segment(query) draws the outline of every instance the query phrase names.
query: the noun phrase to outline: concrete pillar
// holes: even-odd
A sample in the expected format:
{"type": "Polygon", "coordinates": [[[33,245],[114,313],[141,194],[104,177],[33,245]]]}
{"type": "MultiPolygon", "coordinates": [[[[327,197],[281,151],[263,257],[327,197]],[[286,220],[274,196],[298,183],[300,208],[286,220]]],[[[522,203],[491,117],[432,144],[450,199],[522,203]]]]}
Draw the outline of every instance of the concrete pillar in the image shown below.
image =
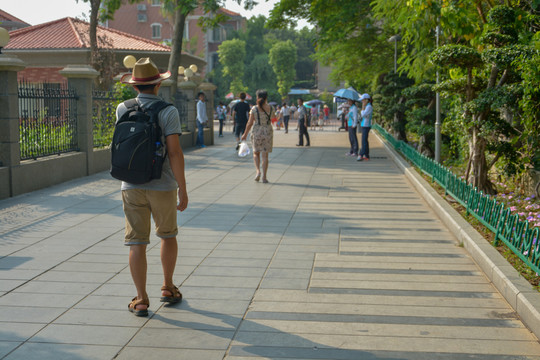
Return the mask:
{"type": "Polygon", "coordinates": [[[198,100],[196,97],[197,93],[196,92],[197,85],[191,81],[183,81],[178,83],[178,87],[177,91],[181,93],[187,100],[188,105],[187,109],[187,131],[183,131],[183,137],[191,136],[191,144],[188,146],[192,146],[195,144],[197,132],[196,119],[196,104],[198,100]]]}
{"type": "Polygon", "coordinates": [[[159,91],[158,95],[164,99],[165,101],[170,102],[171,100],[171,87],[173,83],[172,79],[168,79],[163,81],[162,82],[159,91]]]}
{"type": "Polygon", "coordinates": [[[92,93],[94,80],[100,73],[88,65],[69,65],[58,72],[67,78],[69,87],[74,89],[78,97],[77,104],[77,111],[76,115],[77,119],[78,144],[80,151],[86,153],[87,165],[87,175],[94,173],[93,148],[93,142],[92,99],[92,93]]]}
{"type": "Polygon", "coordinates": [[[26,67],[23,61],[10,55],[0,54],[0,149],[0,167],[16,166],[20,164],[19,125],[18,85],[17,78],[17,72],[22,70],[26,67]]]}
{"type": "Polygon", "coordinates": [[[205,143],[214,145],[214,128],[213,123],[215,107],[214,100],[214,93],[217,88],[217,86],[211,83],[203,82],[199,84],[197,92],[202,91],[206,94],[206,102],[208,118],[208,125],[209,135],[205,135],[205,143]]]}
{"type": "Polygon", "coordinates": [[[4,54],[0,54],[0,199],[13,196],[12,167],[20,165],[20,142],[19,119],[18,88],[17,73],[25,68],[25,63],[16,57],[4,54]]]}

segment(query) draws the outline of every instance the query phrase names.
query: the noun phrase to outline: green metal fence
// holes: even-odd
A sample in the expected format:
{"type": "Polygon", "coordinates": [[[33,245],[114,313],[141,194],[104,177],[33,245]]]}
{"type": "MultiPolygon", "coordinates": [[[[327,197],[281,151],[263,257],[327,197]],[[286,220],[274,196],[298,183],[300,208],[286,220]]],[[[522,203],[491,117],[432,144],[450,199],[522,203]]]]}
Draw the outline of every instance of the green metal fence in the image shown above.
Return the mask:
{"type": "Polygon", "coordinates": [[[445,192],[466,208],[466,212],[473,216],[495,234],[494,245],[496,245],[501,241],[507,245],[522,261],[534,271],[540,274],[540,227],[530,227],[530,222],[519,220],[519,214],[511,214],[511,210],[502,203],[498,203],[496,199],[479,191],[446,168],[433,160],[421,154],[410,145],[402,141],[398,141],[383,128],[376,124],[372,127],[389,143],[422,171],[444,188],[445,192]]]}

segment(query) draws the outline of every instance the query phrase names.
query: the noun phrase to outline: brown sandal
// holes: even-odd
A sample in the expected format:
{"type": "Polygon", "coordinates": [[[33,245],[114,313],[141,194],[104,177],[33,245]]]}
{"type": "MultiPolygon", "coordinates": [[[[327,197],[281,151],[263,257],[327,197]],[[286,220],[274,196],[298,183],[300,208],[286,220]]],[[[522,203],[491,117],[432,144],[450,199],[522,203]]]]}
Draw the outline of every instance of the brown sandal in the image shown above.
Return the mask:
{"type": "Polygon", "coordinates": [[[137,297],[134,297],[130,304],[128,305],[128,309],[129,311],[134,313],[134,315],[139,316],[148,316],[148,308],[138,310],[136,307],[139,305],[145,305],[149,308],[149,299],[137,299],[137,297]]]}
{"type": "Polygon", "coordinates": [[[182,295],[179,290],[176,286],[163,286],[160,291],[166,291],[170,292],[173,296],[162,296],[160,299],[161,302],[166,302],[172,304],[180,302],[182,299],[182,295]]]}

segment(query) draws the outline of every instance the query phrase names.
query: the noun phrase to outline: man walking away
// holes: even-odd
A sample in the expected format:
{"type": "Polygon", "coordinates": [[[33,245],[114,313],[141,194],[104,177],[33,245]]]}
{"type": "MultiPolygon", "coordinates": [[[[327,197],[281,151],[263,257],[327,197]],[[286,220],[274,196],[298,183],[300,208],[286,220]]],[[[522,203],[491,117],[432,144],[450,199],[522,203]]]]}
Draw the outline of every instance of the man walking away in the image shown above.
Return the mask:
{"type": "Polygon", "coordinates": [[[288,127],[290,116],[290,110],[285,101],[282,105],[282,110],[281,115],[282,113],[283,122],[285,130],[285,133],[288,133],[288,127]]]}
{"type": "Polygon", "coordinates": [[[306,146],[310,146],[310,140],[308,132],[308,118],[307,111],[309,111],[303,104],[303,99],[299,98],[297,101],[298,105],[298,109],[297,112],[298,116],[299,138],[299,142],[295,146],[303,146],[303,137],[306,136],[306,146]]]}
{"type": "MultiPolygon", "coordinates": [[[[178,246],[176,237],[178,233],[176,210],[183,211],[187,208],[188,202],[184,169],[184,157],[180,144],[181,126],[178,111],[174,106],[167,106],[158,113],[158,122],[165,140],[166,154],[160,177],[138,185],[125,182],[121,185],[123,205],[126,223],[124,244],[130,247],[129,254],[129,266],[137,294],[127,308],[137,316],[148,316],[149,298],[146,291],[147,271],[146,251],[150,236],[151,216],[154,218],[156,234],[161,240],[161,260],[164,278],[161,290],[161,302],[174,303],[181,301],[182,295],[172,281],[177,258],[178,246]]],[[[161,74],[153,62],[148,58],[143,58],[136,62],[132,73],[123,76],[121,82],[132,85],[138,93],[136,100],[143,111],[162,99],[157,95],[162,81],[170,77],[170,72],[161,74]]],[[[122,102],[116,109],[117,122],[129,109],[122,102]]]]}
{"type": "Polygon", "coordinates": [[[197,145],[202,148],[206,147],[204,144],[204,127],[206,126],[208,119],[206,109],[205,99],[205,95],[203,92],[199,92],[197,96],[199,100],[197,103],[197,117],[196,119],[198,131],[197,137],[196,144],[197,145]]]}
{"type": "Polygon", "coordinates": [[[240,95],[240,101],[233,107],[232,114],[233,122],[234,120],[235,135],[237,143],[237,151],[239,146],[240,140],[245,130],[248,119],[248,115],[250,111],[250,105],[245,101],[246,95],[243,91],[240,95]]]}
{"type": "Polygon", "coordinates": [[[226,108],[222,102],[219,102],[219,104],[217,108],[216,109],[217,115],[219,122],[219,137],[223,137],[223,129],[224,123],[226,119],[226,108]]]}

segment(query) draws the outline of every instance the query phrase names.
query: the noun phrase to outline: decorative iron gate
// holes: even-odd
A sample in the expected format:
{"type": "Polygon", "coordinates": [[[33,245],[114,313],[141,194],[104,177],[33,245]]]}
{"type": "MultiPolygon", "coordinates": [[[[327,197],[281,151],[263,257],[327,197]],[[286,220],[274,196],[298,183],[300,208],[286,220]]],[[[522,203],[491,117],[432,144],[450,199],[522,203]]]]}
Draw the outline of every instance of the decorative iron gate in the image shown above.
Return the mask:
{"type": "Polygon", "coordinates": [[[180,118],[181,126],[183,132],[188,131],[188,101],[189,103],[188,97],[179,91],[177,91],[176,94],[174,104],[178,110],[180,118]]]}

